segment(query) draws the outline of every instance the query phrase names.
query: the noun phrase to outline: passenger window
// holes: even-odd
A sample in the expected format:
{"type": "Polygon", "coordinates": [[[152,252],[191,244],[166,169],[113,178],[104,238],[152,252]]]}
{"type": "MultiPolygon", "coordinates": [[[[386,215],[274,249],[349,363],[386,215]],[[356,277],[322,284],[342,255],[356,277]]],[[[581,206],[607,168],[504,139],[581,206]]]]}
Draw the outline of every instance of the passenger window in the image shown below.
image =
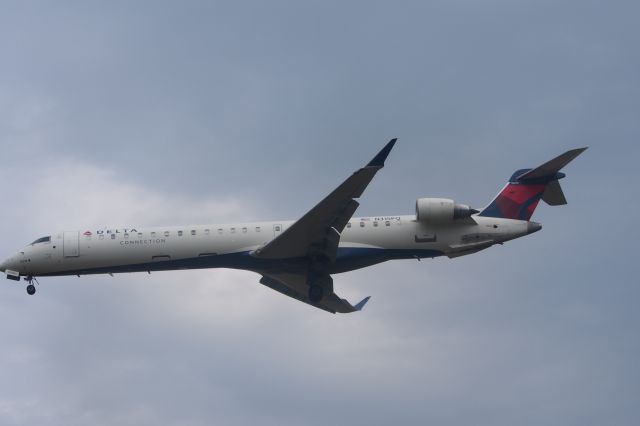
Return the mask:
{"type": "Polygon", "coordinates": [[[170,236],[170,232],[169,231],[165,231],[164,234],[165,237],[169,237],[170,236]]]}
{"type": "Polygon", "coordinates": [[[99,236],[99,240],[103,240],[104,238],[104,234],[100,234],[99,236]]]}
{"type": "Polygon", "coordinates": [[[346,227],[349,228],[351,228],[351,223],[349,223],[351,222],[347,223],[346,227]]]}
{"type": "Polygon", "coordinates": [[[223,229],[221,228],[218,229],[218,234],[223,234],[223,229]]]}
{"type": "Polygon", "coordinates": [[[178,235],[180,238],[183,234],[183,231],[181,230],[178,231],[178,235]]]}
{"type": "Polygon", "coordinates": [[[191,235],[194,236],[196,235],[196,230],[191,230],[191,235]]]}
{"type": "Polygon", "coordinates": [[[256,232],[261,232],[261,228],[259,226],[255,228],[256,232]]]}
{"type": "Polygon", "coordinates": [[[373,226],[376,227],[378,227],[378,222],[373,222],[373,226]]]}
{"type": "Polygon", "coordinates": [[[115,239],[116,237],[116,235],[115,234],[111,234],[111,239],[115,239]]]}
{"type": "Polygon", "coordinates": [[[243,233],[247,233],[247,228],[245,227],[243,227],[242,230],[243,233]]]}
{"type": "Polygon", "coordinates": [[[385,226],[388,226],[386,227],[390,226],[390,221],[385,221],[385,226]]]}
{"type": "Polygon", "coordinates": [[[281,231],[281,227],[280,226],[276,226],[275,229],[276,232],[280,232],[281,231]]]}
{"type": "Polygon", "coordinates": [[[129,234],[127,233],[124,234],[124,239],[128,239],[129,238],[129,234]]]}
{"type": "Polygon", "coordinates": [[[360,223],[360,227],[364,227],[365,225],[365,224],[362,220],[360,223]]]}
{"type": "Polygon", "coordinates": [[[230,228],[230,231],[232,234],[235,233],[235,228],[230,228]]]}
{"type": "Polygon", "coordinates": [[[141,232],[140,232],[136,235],[138,235],[138,238],[142,238],[143,237],[143,233],[141,232]]]}
{"type": "Polygon", "coordinates": [[[154,238],[156,237],[156,232],[151,232],[151,237],[154,238]]]}
{"type": "Polygon", "coordinates": [[[210,235],[210,229],[205,229],[204,231],[205,235],[210,235]]]}

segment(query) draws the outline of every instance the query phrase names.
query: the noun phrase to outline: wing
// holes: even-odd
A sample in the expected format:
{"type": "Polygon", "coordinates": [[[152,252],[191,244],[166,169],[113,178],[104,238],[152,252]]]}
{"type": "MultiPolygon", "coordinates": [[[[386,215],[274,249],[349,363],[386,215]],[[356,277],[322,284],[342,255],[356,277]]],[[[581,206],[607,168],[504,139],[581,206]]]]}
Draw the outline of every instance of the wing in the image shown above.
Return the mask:
{"type": "Polygon", "coordinates": [[[392,139],[366,166],[358,170],[302,217],[272,241],[252,252],[254,257],[269,259],[280,259],[323,256],[334,263],[341,233],[360,204],[354,199],[360,197],[377,172],[384,167],[384,163],[397,139],[392,139]]]}
{"type": "Polygon", "coordinates": [[[306,280],[306,276],[302,274],[288,273],[272,274],[274,273],[263,273],[260,283],[268,287],[285,295],[331,313],[348,313],[360,311],[368,301],[370,297],[367,297],[354,306],[349,303],[346,299],[342,299],[333,292],[329,295],[325,296],[320,302],[316,303],[311,302],[306,294],[308,287],[306,280]]]}

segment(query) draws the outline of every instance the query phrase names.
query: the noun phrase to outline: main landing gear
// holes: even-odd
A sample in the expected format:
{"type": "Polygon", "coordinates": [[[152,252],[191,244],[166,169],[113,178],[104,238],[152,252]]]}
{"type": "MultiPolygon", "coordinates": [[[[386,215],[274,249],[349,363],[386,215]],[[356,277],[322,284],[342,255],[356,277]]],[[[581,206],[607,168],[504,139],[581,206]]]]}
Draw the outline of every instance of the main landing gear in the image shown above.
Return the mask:
{"type": "Polygon", "coordinates": [[[26,290],[29,295],[34,295],[36,292],[36,288],[34,284],[33,283],[39,284],[36,278],[32,276],[28,276],[24,278],[28,283],[26,290]]]}
{"type": "Polygon", "coordinates": [[[324,291],[322,286],[317,284],[314,284],[309,287],[308,297],[312,303],[317,303],[321,301],[323,296],[324,291]]]}
{"type": "Polygon", "coordinates": [[[310,273],[308,277],[308,297],[311,302],[315,304],[320,303],[324,297],[333,293],[333,281],[330,275],[322,273],[310,273]]]}
{"type": "Polygon", "coordinates": [[[333,281],[331,277],[327,272],[331,261],[323,255],[312,257],[307,267],[308,298],[311,303],[316,304],[320,303],[324,297],[333,293],[333,281]]]}

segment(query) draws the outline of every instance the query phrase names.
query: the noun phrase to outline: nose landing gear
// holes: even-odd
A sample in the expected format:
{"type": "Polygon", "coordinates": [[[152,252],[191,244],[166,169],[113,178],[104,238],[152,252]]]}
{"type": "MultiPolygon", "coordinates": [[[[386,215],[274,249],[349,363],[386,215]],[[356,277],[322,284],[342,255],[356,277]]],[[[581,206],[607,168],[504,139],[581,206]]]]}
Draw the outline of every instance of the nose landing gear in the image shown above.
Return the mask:
{"type": "Polygon", "coordinates": [[[32,276],[28,276],[24,278],[28,283],[26,290],[29,295],[34,295],[36,292],[36,287],[32,284],[34,283],[39,284],[36,278],[32,276]]]}

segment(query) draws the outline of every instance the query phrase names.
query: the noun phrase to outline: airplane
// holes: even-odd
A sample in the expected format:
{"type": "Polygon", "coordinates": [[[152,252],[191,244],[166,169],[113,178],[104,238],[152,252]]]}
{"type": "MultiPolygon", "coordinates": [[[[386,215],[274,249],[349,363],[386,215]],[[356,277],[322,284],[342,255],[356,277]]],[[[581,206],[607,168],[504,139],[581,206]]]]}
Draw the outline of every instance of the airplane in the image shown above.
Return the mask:
{"type": "Polygon", "coordinates": [[[144,228],[115,228],[79,231],[64,231],[39,238],[0,264],[0,269],[10,280],[27,282],[27,293],[33,296],[38,277],[141,272],[213,268],[230,268],[255,272],[261,275],[260,283],[289,297],[334,314],[360,311],[371,297],[366,297],[354,305],[335,294],[332,275],[366,267],[390,260],[433,258],[443,256],[454,258],[475,253],[495,245],[540,231],[542,225],[530,220],[540,200],[552,206],[568,204],[558,181],[566,176],[559,171],[588,148],[570,150],[535,168],[517,170],[498,194],[485,208],[478,210],[450,199],[438,198],[418,198],[415,205],[415,214],[352,218],[359,205],[358,201],[377,172],[382,169],[397,139],[391,139],[365,167],[361,167],[297,221],[281,221],[144,228]]]}

